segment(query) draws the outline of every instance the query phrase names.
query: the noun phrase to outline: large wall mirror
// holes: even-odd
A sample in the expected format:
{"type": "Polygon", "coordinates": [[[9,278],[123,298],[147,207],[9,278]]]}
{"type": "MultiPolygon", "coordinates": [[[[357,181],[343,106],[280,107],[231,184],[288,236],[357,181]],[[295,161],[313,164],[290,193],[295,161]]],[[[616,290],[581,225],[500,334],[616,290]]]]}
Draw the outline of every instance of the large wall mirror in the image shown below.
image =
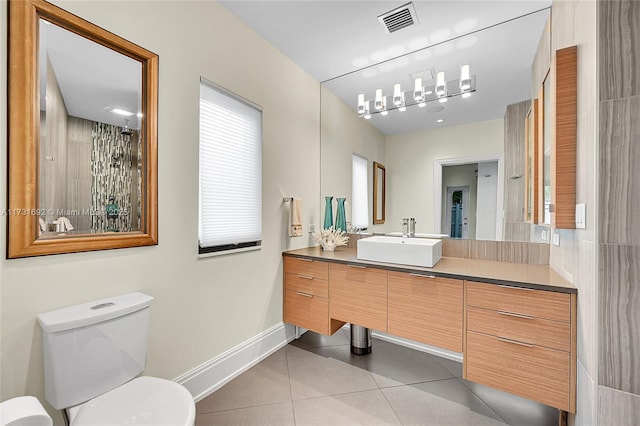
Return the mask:
{"type": "MultiPolygon", "coordinates": [[[[395,46],[388,51],[372,52],[371,57],[356,58],[364,67],[321,83],[321,196],[341,194],[351,201],[350,159],[353,152],[368,159],[369,164],[376,162],[386,165],[386,220],[378,221],[377,205],[369,212],[370,222],[367,233],[396,233],[401,231],[402,217],[416,217],[416,234],[450,234],[452,229],[460,229],[456,236],[475,239],[500,240],[521,238],[508,236],[504,229],[504,208],[518,204],[518,224],[532,229],[522,241],[539,242],[542,230],[525,220],[525,175],[524,112],[517,125],[523,140],[521,151],[515,160],[505,156],[505,111],[507,106],[529,101],[532,97],[532,64],[550,14],[550,9],[543,9],[493,25],[482,25],[472,17],[461,15],[459,26],[436,30],[423,27],[424,35],[405,46],[395,46]],[[415,80],[421,77],[425,98],[424,105],[414,103],[415,80]],[[444,103],[437,97],[438,75],[444,71],[447,98],[444,103]],[[374,110],[378,88],[386,98],[386,114],[374,110]],[[466,71],[469,75],[473,90],[463,96],[459,91],[466,71]],[[369,103],[370,118],[358,111],[359,94],[369,103]],[[508,161],[518,161],[523,170],[506,175],[508,161]],[[448,41],[431,42],[444,34],[448,34],[448,41]],[[411,52],[394,56],[390,52],[411,52]],[[508,188],[517,186],[518,190],[510,192],[508,188]],[[401,85],[396,94],[395,84],[401,85]]],[[[529,170],[535,169],[532,158],[528,164],[529,170]]],[[[528,195],[531,206],[535,191],[528,195]]]]}
{"type": "Polygon", "coordinates": [[[9,174],[8,257],[13,258],[157,244],[157,88],[158,56],[43,0],[9,1],[9,174]]]}

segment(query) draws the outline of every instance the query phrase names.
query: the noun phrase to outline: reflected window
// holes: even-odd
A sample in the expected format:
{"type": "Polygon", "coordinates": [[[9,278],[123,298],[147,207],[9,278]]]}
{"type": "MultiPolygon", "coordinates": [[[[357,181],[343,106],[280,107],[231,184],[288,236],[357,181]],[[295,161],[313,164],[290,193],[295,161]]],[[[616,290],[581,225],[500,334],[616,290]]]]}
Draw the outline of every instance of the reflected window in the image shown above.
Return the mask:
{"type": "Polygon", "coordinates": [[[369,225],[368,198],[368,174],[367,170],[368,160],[365,158],[353,153],[352,158],[352,226],[359,230],[363,230],[367,229],[369,225]]]}

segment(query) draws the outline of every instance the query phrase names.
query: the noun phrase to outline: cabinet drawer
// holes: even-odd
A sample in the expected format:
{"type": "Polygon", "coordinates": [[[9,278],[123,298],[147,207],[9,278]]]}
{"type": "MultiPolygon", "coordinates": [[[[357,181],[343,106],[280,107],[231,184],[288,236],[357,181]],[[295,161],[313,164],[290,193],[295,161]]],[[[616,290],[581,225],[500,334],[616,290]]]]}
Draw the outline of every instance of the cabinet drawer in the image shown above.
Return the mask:
{"type": "Polygon", "coordinates": [[[512,313],[505,311],[496,311],[473,307],[467,307],[467,330],[479,332],[518,341],[525,342],[562,351],[569,352],[571,347],[571,332],[569,323],[544,319],[512,313]]]}
{"type": "Polygon", "coordinates": [[[330,317],[336,320],[348,322],[379,331],[387,331],[387,270],[335,264],[331,263],[330,268],[329,290],[330,300],[330,317]]]}
{"type": "Polygon", "coordinates": [[[297,291],[321,297],[328,298],[328,281],[320,279],[317,279],[311,276],[286,273],[285,276],[285,288],[290,290],[297,291]]]}
{"type": "Polygon", "coordinates": [[[463,317],[463,281],[444,278],[431,278],[427,276],[415,276],[408,273],[388,272],[388,333],[458,352],[462,352],[463,317]]]}
{"type": "Polygon", "coordinates": [[[328,262],[285,256],[284,259],[284,272],[287,273],[306,276],[324,280],[328,280],[328,262]]]}
{"type": "Polygon", "coordinates": [[[569,382],[570,368],[570,353],[532,345],[531,347],[499,340],[494,336],[485,335],[469,331],[467,335],[466,353],[464,358],[466,373],[465,379],[516,394],[570,412],[569,382]]]}
{"type": "Polygon", "coordinates": [[[330,334],[329,330],[328,299],[316,296],[313,296],[291,290],[285,290],[284,317],[284,322],[302,327],[326,335],[330,334]]]}
{"type": "Polygon", "coordinates": [[[471,282],[467,282],[466,291],[466,302],[468,306],[475,306],[499,311],[503,311],[560,321],[569,322],[571,317],[570,300],[570,294],[549,291],[503,286],[492,284],[483,284],[471,282]]]}

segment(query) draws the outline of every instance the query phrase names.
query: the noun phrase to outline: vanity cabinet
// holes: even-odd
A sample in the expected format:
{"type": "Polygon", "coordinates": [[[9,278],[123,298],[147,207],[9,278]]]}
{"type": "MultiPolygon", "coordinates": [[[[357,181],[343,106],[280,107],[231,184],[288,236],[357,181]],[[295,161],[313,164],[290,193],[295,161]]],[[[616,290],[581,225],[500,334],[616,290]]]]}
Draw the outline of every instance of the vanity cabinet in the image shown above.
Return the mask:
{"type": "Polygon", "coordinates": [[[330,318],[351,323],[375,330],[387,332],[387,270],[357,265],[331,263],[329,267],[330,297],[330,318]]]}
{"type": "Polygon", "coordinates": [[[343,322],[329,320],[329,287],[328,283],[329,267],[328,262],[302,258],[284,257],[284,321],[326,335],[332,334],[344,325],[343,322]]]}
{"type": "Polygon", "coordinates": [[[464,288],[462,280],[437,277],[428,275],[389,271],[388,276],[388,333],[457,352],[462,352],[463,332],[463,298],[464,288]]]}
{"type": "Polygon", "coordinates": [[[575,294],[471,282],[465,282],[465,307],[466,323],[463,377],[468,380],[486,385],[528,398],[570,412],[575,412],[575,364],[576,303],[575,294]]]}

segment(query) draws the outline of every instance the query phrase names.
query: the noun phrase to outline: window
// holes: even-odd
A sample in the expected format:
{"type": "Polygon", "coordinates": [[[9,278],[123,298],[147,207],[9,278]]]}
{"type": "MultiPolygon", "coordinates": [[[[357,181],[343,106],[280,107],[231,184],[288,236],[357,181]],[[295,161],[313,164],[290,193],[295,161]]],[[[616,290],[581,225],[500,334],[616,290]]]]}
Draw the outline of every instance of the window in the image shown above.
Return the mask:
{"type": "Polygon", "coordinates": [[[352,156],[352,226],[357,229],[367,229],[369,224],[368,201],[368,186],[367,159],[354,154],[352,156]]]}
{"type": "Polygon", "coordinates": [[[261,245],[262,229],[262,109],[236,96],[217,86],[202,79],[200,86],[199,184],[199,225],[198,234],[200,254],[255,249],[261,245]]]}

